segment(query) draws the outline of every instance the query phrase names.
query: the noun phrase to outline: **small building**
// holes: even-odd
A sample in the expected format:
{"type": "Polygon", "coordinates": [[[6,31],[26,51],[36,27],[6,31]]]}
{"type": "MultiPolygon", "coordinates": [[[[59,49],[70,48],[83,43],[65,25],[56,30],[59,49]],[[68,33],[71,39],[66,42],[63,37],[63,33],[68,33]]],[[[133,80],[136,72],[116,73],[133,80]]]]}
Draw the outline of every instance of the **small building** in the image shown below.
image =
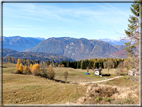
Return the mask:
{"type": "Polygon", "coordinates": [[[138,76],[139,74],[139,72],[137,72],[136,71],[135,76],[138,76]]]}
{"type": "Polygon", "coordinates": [[[101,73],[102,69],[101,68],[93,70],[95,71],[95,74],[93,75],[101,75],[101,73]]]}
{"type": "Polygon", "coordinates": [[[136,69],[132,69],[128,71],[128,75],[135,76],[139,75],[139,71],[138,73],[136,69]]]}

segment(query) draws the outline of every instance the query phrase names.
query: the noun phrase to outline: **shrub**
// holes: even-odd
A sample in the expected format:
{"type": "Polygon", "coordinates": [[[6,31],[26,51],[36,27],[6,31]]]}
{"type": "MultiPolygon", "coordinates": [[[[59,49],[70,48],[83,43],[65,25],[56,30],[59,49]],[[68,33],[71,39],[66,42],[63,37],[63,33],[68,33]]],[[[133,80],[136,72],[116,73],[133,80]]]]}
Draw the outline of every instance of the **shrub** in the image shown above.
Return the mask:
{"type": "Polygon", "coordinates": [[[109,97],[108,99],[106,96],[105,100],[109,102],[111,101],[109,97]]]}
{"type": "Polygon", "coordinates": [[[41,70],[40,76],[46,78],[48,78],[48,73],[43,67],[41,70]]]}
{"type": "Polygon", "coordinates": [[[61,67],[65,67],[63,63],[61,66],[61,67]]]}
{"type": "Polygon", "coordinates": [[[49,65],[49,70],[47,70],[43,68],[41,69],[40,76],[45,78],[54,79],[55,74],[53,70],[52,65],[49,65]]]}
{"type": "Polygon", "coordinates": [[[96,102],[100,101],[100,98],[98,96],[95,100],[96,102]]]}
{"type": "Polygon", "coordinates": [[[36,64],[32,66],[32,68],[31,73],[35,75],[35,76],[39,76],[40,74],[40,65],[38,64],[36,64]]]}
{"type": "Polygon", "coordinates": [[[59,65],[58,63],[58,67],[61,67],[60,63],[59,65]]]}
{"type": "Polygon", "coordinates": [[[54,79],[55,74],[53,70],[52,65],[49,65],[49,72],[47,73],[48,75],[46,76],[50,79],[54,79]]]}

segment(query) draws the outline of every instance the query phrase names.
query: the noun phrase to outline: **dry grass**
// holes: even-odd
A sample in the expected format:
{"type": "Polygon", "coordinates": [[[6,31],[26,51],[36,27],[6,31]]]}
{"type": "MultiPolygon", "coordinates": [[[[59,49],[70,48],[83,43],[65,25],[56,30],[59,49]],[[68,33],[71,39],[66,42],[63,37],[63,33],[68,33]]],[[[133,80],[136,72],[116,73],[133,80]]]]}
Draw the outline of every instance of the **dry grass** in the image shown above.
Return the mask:
{"type": "Polygon", "coordinates": [[[134,85],[139,85],[139,82],[135,81],[132,81],[130,78],[130,76],[124,76],[119,78],[118,78],[108,81],[107,81],[99,84],[105,84],[113,86],[117,86],[122,87],[120,86],[125,87],[130,87],[134,85]]]}
{"type": "MultiPolygon", "coordinates": [[[[88,82],[97,81],[104,80],[106,78],[112,78],[116,76],[115,73],[113,75],[114,70],[110,70],[110,73],[112,73],[112,75],[108,77],[106,77],[94,76],[94,74],[90,72],[90,75],[85,75],[86,70],[77,69],[69,68],[60,68],[56,67],[58,68],[53,68],[55,72],[55,79],[61,80],[64,81],[64,72],[67,71],[68,73],[67,81],[70,82],[88,82]]],[[[106,72],[105,68],[103,71],[103,74],[107,73],[106,72]]],[[[89,71],[91,71],[90,69],[89,71]]]]}
{"type": "MultiPolygon", "coordinates": [[[[86,87],[73,84],[68,84],[57,82],[44,78],[40,77],[36,77],[32,75],[29,75],[13,74],[10,72],[15,71],[15,68],[16,64],[4,63],[3,66],[3,103],[6,104],[64,104],[67,102],[76,102],[77,99],[85,95],[86,91],[86,87]]],[[[67,81],[74,81],[78,82],[83,81],[95,81],[104,80],[104,78],[108,78],[109,77],[104,77],[100,78],[99,76],[94,76],[91,72],[90,74],[92,75],[85,75],[86,70],[77,69],[69,68],[57,68],[52,68],[55,72],[55,79],[61,80],[64,81],[64,72],[68,70],[68,76],[67,81]]],[[[126,88],[127,87],[131,88],[135,88],[134,85],[139,85],[138,82],[134,82],[129,79],[129,77],[125,76],[124,77],[120,77],[120,79],[111,80],[106,82],[100,83],[99,84],[105,85],[116,86],[119,88],[123,87],[125,89],[121,91],[125,92],[126,88]]],[[[114,103],[131,103],[131,100],[134,100],[134,97],[130,99],[122,99],[122,102],[118,101],[121,100],[115,100],[118,102],[111,102],[114,103]]],[[[115,69],[112,69],[108,72],[113,75],[110,78],[115,76],[115,69]]],[[[107,74],[107,69],[103,69],[102,72],[103,74],[107,74]]],[[[136,101],[132,103],[134,103],[138,101],[137,99],[136,101]]],[[[131,93],[127,93],[128,95],[131,93]]],[[[126,94],[124,93],[121,95],[126,94]]]]}
{"type": "MultiPolygon", "coordinates": [[[[11,71],[13,71],[15,67],[8,67],[6,63],[4,66],[6,66],[9,68],[4,68],[3,71],[3,103],[6,104],[56,104],[63,104],[67,102],[72,102],[76,101],[79,97],[84,96],[86,89],[86,88],[81,86],[70,84],[66,84],[58,82],[53,81],[45,78],[37,77],[36,77],[32,75],[25,75],[15,74],[11,74],[11,71]],[[11,68],[13,69],[10,69],[11,68]]],[[[15,65],[16,64],[12,65],[15,66],[15,65]]]]}
{"type": "Polygon", "coordinates": [[[43,104],[64,103],[70,101],[76,101],[77,99],[85,94],[84,91],[85,93],[86,88],[80,86],[69,84],[62,84],[58,82],[51,81],[47,79],[39,77],[31,76],[32,75],[8,74],[4,74],[3,83],[3,103],[6,104],[17,104],[15,103],[22,104],[43,104]],[[79,89],[78,94],[76,94],[76,88],[78,88],[79,89]]]}

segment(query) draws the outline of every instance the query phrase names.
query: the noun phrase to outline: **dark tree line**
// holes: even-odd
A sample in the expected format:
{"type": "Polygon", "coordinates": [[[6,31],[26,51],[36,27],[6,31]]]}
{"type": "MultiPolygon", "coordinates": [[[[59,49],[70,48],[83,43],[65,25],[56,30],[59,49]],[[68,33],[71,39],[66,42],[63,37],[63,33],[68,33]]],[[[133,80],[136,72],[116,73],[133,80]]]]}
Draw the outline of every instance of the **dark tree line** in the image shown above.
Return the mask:
{"type": "Polygon", "coordinates": [[[69,67],[77,69],[81,69],[79,68],[83,69],[87,69],[85,68],[89,67],[89,69],[95,68],[99,68],[99,67],[103,68],[107,68],[105,66],[105,62],[108,61],[108,60],[113,62],[113,64],[112,68],[118,68],[116,67],[120,64],[119,63],[124,61],[126,59],[117,59],[119,58],[115,59],[117,58],[111,59],[113,58],[109,58],[105,59],[104,58],[100,59],[91,59],[76,61],[71,62],[69,61],[61,61],[60,64],[61,66],[63,63],[64,67],[69,67]]]}
{"type": "MultiPolygon", "coordinates": [[[[32,65],[37,63],[38,64],[42,65],[43,63],[47,65],[48,67],[51,63],[52,66],[58,66],[58,65],[66,67],[70,67],[76,69],[81,69],[79,68],[84,69],[86,69],[88,67],[90,69],[95,68],[93,69],[97,68],[101,68],[99,67],[104,68],[106,68],[106,63],[104,62],[108,61],[108,60],[113,62],[113,64],[112,68],[118,68],[116,67],[120,64],[119,63],[124,61],[125,60],[129,60],[127,59],[111,58],[106,58],[108,59],[103,58],[101,59],[91,59],[76,61],[71,61],[73,62],[67,61],[61,61],[60,63],[53,61],[55,60],[50,61],[52,60],[48,60],[45,62],[41,62],[43,61],[36,60],[22,59],[21,61],[22,65],[28,65],[28,67],[31,63],[32,65]]],[[[13,63],[17,63],[17,59],[13,58],[15,57],[10,57],[10,55],[7,59],[7,62],[13,63]]]]}

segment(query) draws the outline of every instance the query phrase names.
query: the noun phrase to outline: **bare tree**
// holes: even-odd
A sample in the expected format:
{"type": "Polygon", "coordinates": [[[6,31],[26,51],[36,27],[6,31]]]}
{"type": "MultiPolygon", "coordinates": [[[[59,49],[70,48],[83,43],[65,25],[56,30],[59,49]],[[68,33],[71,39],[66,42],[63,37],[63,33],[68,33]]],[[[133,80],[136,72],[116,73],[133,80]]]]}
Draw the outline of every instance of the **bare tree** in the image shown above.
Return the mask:
{"type": "Polygon", "coordinates": [[[125,66],[123,62],[120,62],[118,65],[118,66],[115,72],[116,72],[117,76],[118,74],[120,79],[120,75],[122,72],[122,70],[125,66]]]}
{"type": "Polygon", "coordinates": [[[113,61],[108,60],[106,61],[105,62],[105,66],[108,70],[108,75],[109,73],[109,69],[113,67],[113,61]]]}
{"type": "Polygon", "coordinates": [[[67,82],[68,71],[67,73],[67,70],[64,74],[65,78],[65,82],[67,82]]]}

